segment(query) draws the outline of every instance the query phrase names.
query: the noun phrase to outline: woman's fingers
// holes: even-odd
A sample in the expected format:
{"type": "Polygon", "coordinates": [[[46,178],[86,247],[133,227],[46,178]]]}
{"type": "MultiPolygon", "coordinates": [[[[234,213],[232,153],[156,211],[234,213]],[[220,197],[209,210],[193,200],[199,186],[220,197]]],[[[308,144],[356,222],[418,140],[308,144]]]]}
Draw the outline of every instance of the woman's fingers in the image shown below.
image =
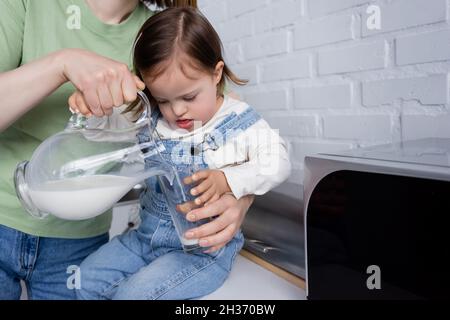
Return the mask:
{"type": "Polygon", "coordinates": [[[193,202],[195,201],[189,201],[184,203],[176,205],[176,210],[181,213],[186,214],[190,212],[190,211],[196,207],[196,204],[193,202]]]}
{"type": "Polygon", "coordinates": [[[86,104],[82,95],[78,92],[76,92],[76,103],[78,112],[82,114],[87,116],[91,116],[92,114],[90,110],[86,104]]]}
{"type": "Polygon", "coordinates": [[[72,113],[78,113],[79,111],[76,101],[76,98],[77,92],[75,92],[69,97],[68,101],[69,107],[72,113]]]}
{"type": "Polygon", "coordinates": [[[215,201],[219,200],[220,196],[216,193],[212,196],[212,198],[207,201],[206,202],[204,205],[205,206],[211,205],[210,204],[215,202],[215,201]]]}
{"type": "Polygon", "coordinates": [[[121,86],[123,94],[124,100],[127,104],[128,103],[132,102],[137,99],[137,93],[136,82],[134,78],[131,74],[132,73],[125,73],[122,79],[121,86]]]}
{"type": "Polygon", "coordinates": [[[104,113],[102,110],[100,101],[96,90],[95,91],[90,89],[82,93],[85,101],[89,108],[92,113],[96,116],[100,117],[104,115],[104,113]]]}
{"type": "Polygon", "coordinates": [[[131,73],[127,65],[114,60],[83,49],[64,49],[65,60],[62,73],[65,78],[73,83],[77,89],[82,94],[84,101],[91,113],[97,116],[101,116],[112,113],[111,107],[117,106],[134,101],[137,97],[137,91],[145,89],[145,84],[136,76],[131,73]]]}
{"type": "Polygon", "coordinates": [[[203,203],[205,203],[211,200],[216,193],[215,189],[213,188],[211,188],[206,191],[199,197],[195,199],[195,203],[198,205],[200,205],[203,203]]]}
{"type": "MultiPolygon", "coordinates": [[[[77,91],[70,96],[68,102],[72,111],[81,113],[85,115],[90,115],[94,114],[98,116],[108,115],[112,114],[112,108],[120,106],[124,104],[124,98],[121,86],[119,82],[112,82],[109,87],[105,84],[98,85],[97,93],[94,94],[91,90],[84,93],[77,91]],[[91,103],[87,102],[89,99],[91,103]]],[[[146,88],[142,81],[135,83],[142,88],[146,88]]]]}
{"type": "Polygon", "coordinates": [[[220,249],[226,245],[226,243],[222,243],[222,244],[210,247],[206,250],[205,249],[204,253],[212,253],[212,252],[220,250],[220,249]]]}
{"type": "Polygon", "coordinates": [[[136,87],[140,90],[144,90],[145,88],[145,84],[138,76],[134,75],[133,76],[134,80],[136,84],[136,87]]]}
{"type": "MultiPolygon", "coordinates": [[[[112,81],[109,85],[109,89],[112,97],[113,103],[113,105],[117,107],[123,105],[124,103],[124,99],[121,88],[121,84],[120,81],[112,81]]],[[[113,79],[117,79],[117,74],[116,76],[115,74],[110,77],[113,79]]]]}
{"type": "Polygon", "coordinates": [[[185,233],[185,237],[189,239],[200,239],[199,244],[203,247],[209,247],[208,252],[211,252],[219,249],[228,243],[235,235],[238,231],[241,225],[249,206],[253,200],[253,197],[244,197],[238,201],[236,198],[230,195],[223,195],[216,201],[205,207],[193,210],[187,215],[187,219],[192,221],[217,216],[215,219],[199,227],[189,230],[185,233]]]}
{"type": "MultiPolygon", "coordinates": [[[[200,236],[199,245],[203,247],[220,246],[220,247],[227,243],[233,238],[236,233],[237,229],[235,224],[230,224],[225,227],[218,232],[212,235],[206,236],[200,236]]],[[[211,222],[207,224],[210,224],[214,222],[211,222]]]]}
{"type": "Polygon", "coordinates": [[[114,105],[113,98],[110,90],[106,84],[100,84],[97,91],[102,111],[105,115],[110,115],[112,112],[112,108],[114,105]]]}
{"type": "Polygon", "coordinates": [[[191,211],[188,216],[188,220],[192,221],[196,221],[199,220],[216,216],[221,213],[225,211],[229,206],[224,199],[219,199],[219,200],[213,203],[206,207],[202,207],[191,211]]]}
{"type": "MultiPolygon", "coordinates": [[[[211,216],[219,216],[213,220],[196,228],[189,230],[192,234],[187,235],[188,238],[200,238],[210,236],[222,231],[230,225],[231,225],[238,220],[234,212],[235,210],[231,208],[220,214],[220,211],[215,211],[211,216]]],[[[193,221],[191,215],[195,215],[196,217],[195,221],[200,219],[199,215],[191,212],[187,216],[187,220],[193,221]]],[[[200,209],[205,209],[212,208],[213,204],[209,206],[200,209]]],[[[193,211],[197,211],[197,209],[193,211]]]]}
{"type": "Polygon", "coordinates": [[[239,224],[235,223],[240,219],[235,215],[239,213],[237,208],[231,206],[235,202],[230,202],[225,199],[219,199],[219,201],[214,202],[209,206],[191,211],[187,216],[188,220],[193,220],[191,215],[194,215],[196,220],[219,215],[217,218],[196,228],[187,231],[184,236],[189,239],[200,239],[199,244],[203,247],[212,247],[207,251],[211,252],[221,248],[233,238],[237,231],[239,224]]]}
{"type": "Polygon", "coordinates": [[[91,116],[92,114],[90,110],[86,104],[82,95],[80,92],[76,91],[70,96],[68,101],[69,105],[70,108],[73,113],[80,113],[87,116],[91,116]]]}

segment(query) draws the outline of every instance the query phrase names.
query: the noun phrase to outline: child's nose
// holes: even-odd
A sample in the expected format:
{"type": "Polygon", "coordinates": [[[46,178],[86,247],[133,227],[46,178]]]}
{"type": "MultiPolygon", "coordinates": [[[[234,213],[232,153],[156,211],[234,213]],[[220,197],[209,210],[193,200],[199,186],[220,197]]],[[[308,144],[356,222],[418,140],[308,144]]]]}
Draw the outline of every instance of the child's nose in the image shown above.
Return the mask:
{"type": "Polygon", "coordinates": [[[182,102],[176,102],[172,105],[172,109],[175,115],[179,117],[186,113],[187,109],[186,105],[182,102]]]}

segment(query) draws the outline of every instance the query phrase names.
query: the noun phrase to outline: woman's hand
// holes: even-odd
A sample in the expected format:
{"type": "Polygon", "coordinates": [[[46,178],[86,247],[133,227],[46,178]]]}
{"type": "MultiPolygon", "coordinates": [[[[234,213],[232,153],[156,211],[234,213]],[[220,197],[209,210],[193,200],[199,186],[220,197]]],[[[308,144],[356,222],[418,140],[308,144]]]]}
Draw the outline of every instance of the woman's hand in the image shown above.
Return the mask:
{"type": "MultiPolygon", "coordinates": [[[[82,49],[62,49],[49,54],[41,58],[25,64],[13,70],[5,72],[0,72],[0,96],[3,100],[0,104],[0,132],[8,127],[32,108],[66,82],[71,81],[79,92],[72,100],[76,102],[83,101],[85,106],[83,110],[84,114],[93,114],[99,116],[111,113],[111,107],[136,100],[137,90],[146,88],[144,83],[131,73],[126,65],[116,61],[82,49]]],[[[75,103],[73,110],[77,111],[75,103]]]]}
{"type": "Polygon", "coordinates": [[[200,239],[199,244],[203,247],[211,247],[205,252],[212,252],[218,250],[227,244],[235,235],[239,230],[247,212],[255,196],[247,196],[238,200],[233,196],[229,194],[225,194],[218,200],[206,206],[193,210],[187,214],[186,218],[191,221],[195,221],[210,217],[217,217],[213,220],[199,227],[190,230],[185,233],[186,239],[200,239]]]}
{"type": "Polygon", "coordinates": [[[78,112],[88,115],[93,114],[96,116],[108,115],[112,113],[112,108],[134,101],[137,97],[137,91],[145,89],[145,84],[136,76],[131,73],[126,64],[121,63],[86,50],[78,49],[65,49],[63,65],[63,74],[65,78],[73,83],[77,90],[69,99],[69,105],[74,112],[78,112]]]}

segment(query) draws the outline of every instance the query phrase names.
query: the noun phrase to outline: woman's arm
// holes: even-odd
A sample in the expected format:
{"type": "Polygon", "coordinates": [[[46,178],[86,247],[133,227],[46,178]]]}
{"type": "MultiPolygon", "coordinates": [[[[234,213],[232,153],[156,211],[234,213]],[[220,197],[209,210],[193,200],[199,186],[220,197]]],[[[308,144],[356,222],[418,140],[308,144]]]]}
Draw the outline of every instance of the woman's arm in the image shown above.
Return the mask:
{"type": "Polygon", "coordinates": [[[80,49],[63,49],[15,69],[0,74],[0,95],[2,102],[0,106],[0,132],[4,130],[10,125],[65,82],[71,81],[83,96],[93,114],[100,116],[111,113],[112,107],[121,105],[125,102],[135,101],[138,88],[142,90],[145,85],[129,71],[127,65],[99,55],[89,51],[80,49]]]}
{"type": "Polygon", "coordinates": [[[218,200],[207,206],[193,210],[187,215],[187,219],[191,221],[196,221],[205,218],[219,216],[211,222],[204,224],[197,228],[192,229],[185,234],[185,237],[194,239],[199,238],[200,240],[199,244],[203,247],[210,247],[206,252],[212,252],[218,250],[224,246],[233,238],[240,228],[247,212],[254,200],[254,195],[245,196],[238,200],[233,195],[225,194],[218,200]]]}
{"type": "Polygon", "coordinates": [[[0,95],[2,103],[0,103],[0,132],[7,128],[11,124],[61,85],[67,80],[63,75],[61,65],[61,52],[56,52],[45,57],[22,66],[16,69],[6,72],[0,74],[0,95]]]}

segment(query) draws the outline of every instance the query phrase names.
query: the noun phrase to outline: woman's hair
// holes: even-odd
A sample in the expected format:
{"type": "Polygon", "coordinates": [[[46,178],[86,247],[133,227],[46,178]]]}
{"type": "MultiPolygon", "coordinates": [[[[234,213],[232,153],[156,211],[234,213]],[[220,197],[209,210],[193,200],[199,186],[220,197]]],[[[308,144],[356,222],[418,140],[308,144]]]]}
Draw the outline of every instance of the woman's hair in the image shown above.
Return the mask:
{"type": "MultiPolygon", "coordinates": [[[[186,55],[191,59],[191,67],[213,74],[218,63],[222,61],[224,65],[222,75],[217,87],[218,96],[223,94],[226,78],[239,85],[244,85],[248,81],[237,78],[224,62],[222,51],[222,44],[218,35],[211,24],[197,9],[185,6],[168,8],[150,17],[142,26],[135,42],[134,57],[134,69],[137,75],[143,80],[143,72],[148,76],[155,78],[159,76],[167,65],[163,62],[170,62],[179,53],[186,55]]],[[[149,90],[144,90],[152,103],[153,107],[158,107],[149,90]]],[[[140,112],[135,107],[139,104],[134,102],[125,110],[140,112]]]]}
{"type": "Polygon", "coordinates": [[[143,2],[150,5],[156,5],[157,7],[164,8],[174,7],[185,6],[190,6],[196,8],[197,6],[197,0],[140,0],[143,2]]]}

